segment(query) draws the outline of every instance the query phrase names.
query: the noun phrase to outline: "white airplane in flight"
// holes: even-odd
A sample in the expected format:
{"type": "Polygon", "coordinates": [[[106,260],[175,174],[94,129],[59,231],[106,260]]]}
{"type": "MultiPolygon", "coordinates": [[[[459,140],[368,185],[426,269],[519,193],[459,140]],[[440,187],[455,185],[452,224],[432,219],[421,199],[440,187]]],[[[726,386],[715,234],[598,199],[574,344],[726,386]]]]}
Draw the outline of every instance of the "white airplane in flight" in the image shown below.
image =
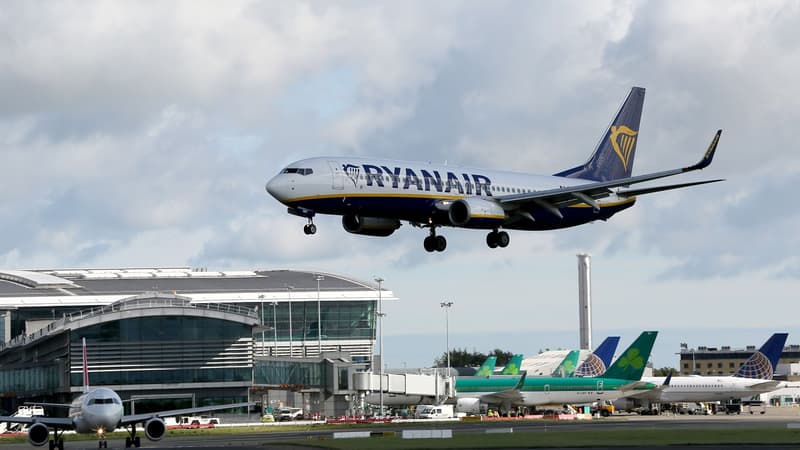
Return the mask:
{"type": "Polygon", "coordinates": [[[119,428],[125,428],[130,436],[126,437],[125,448],[140,447],[141,443],[140,437],[136,435],[136,424],[143,424],[145,436],[152,441],[157,441],[163,438],[167,428],[163,418],[221,410],[253,406],[252,402],[199,407],[130,415],[124,415],[122,399],[114,390],[107,388],[89,388],[85,339],[83,345],[84,376],[83,376],[84,392],[70,404],[46,403],[36,403],[36,405],[65,408],[69,408],[68,417],[33,416],[29,417],[7,416],[0,416],[0,422],[15,423],[28,425],[28,440],[34,447],[47,445],[51,428],[54,438],[49,440],[49,450],[64,449],[62,436],[65,430],[73,430],[77,433],[90,434],[98,434],[100,448],[107,448],[105,434],[119,428]]]}
{"type": "Polygon", "coordinates": [[[413,226],[429,228],[430,235],[423,241],[427,252],[446,250],[446,239],[436,233],[436,228],[446,226],[493,230],[485,238],[489,248],[506,247],[511,239],[504,229],[523,230],[546,230],[570,227],[598,220],[606,220],[618,212],[632,206],[637,195],[721,181],[713,180],[631,189],[631,185],[705,168],[711,163],[722,130],[717,132],[701,161],[688,167],[634,176],[632,171],[645,90],[634,86],[586,164],[551,175],[539,175],[370,158],[340,157],[320,157],[301,160],[287,166],[266,184],[266,190],[287,207],[290,214],[308,218],[303,232],[310,235],[317,231],[312,219],[317,214],[341,215],[343,227],[351,233],[373,236],[388,236],[401,226],[401,221],[409,221],[413,226]]]}

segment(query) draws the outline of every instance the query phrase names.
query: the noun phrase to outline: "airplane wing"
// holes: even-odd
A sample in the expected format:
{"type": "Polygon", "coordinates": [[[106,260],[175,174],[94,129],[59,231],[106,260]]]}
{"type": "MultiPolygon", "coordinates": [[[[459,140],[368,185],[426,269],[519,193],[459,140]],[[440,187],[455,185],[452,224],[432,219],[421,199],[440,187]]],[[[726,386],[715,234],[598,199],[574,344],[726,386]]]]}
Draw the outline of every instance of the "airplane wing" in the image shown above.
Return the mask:
{"type": "Polygon", "coordinates": [[[749,389],[761,390],[768,389],[776,389],[782,385],[782,381],[773,380],[769,380],[751,385],[748,386],[749,389]]]}
{"type": "Polygon", "coordinates": [[[180,409],[161,411],[131,415],[122,416],[120,423],[121,426],[143,422],[156,417],[160,418],[194,414],[222,410],[253,406],[259,404],[258,402],[244,402],[232,404],[218,405],[199,407],[180,409]]]}
{"type": "Polygon", "coordinates": [[[41,423],[49,427],[56,427],[60,429],[72,429],[74,425],[72,419],[64,417],[30,416],[0,416],[0,423],[14,423],[30,425],[37,423],[41,423]]]}
{"type": "MultiPolygon", "coordinates": [[[[558,208],[584,203],[595,209],[599,209],[599,205],[594,200],[607,197],[613,194],[612,188],[626,187],[635,184],[702,169],[711,164],[721,135],[722,130],[718,130],[703,157],[698,163],[687,167],[607,181],[589,183],[546,190],[498,197],[497,201],[502,205],[515,206],[526,204],[532,204],[552,212],[557,216],[561,215],[558,208]]],[[[720,181],[721,179],[647,188],[635,190],[620,190],[617,195],[628,197],[655,192],[720,181]]]]}
{"type": "Polygon", "coordinates": [[[511,403],[521,403],[523,400],[521,389],[524,384],[527,375],[527,371],[523,373],[519,380],[514,387],[506,390],[488,394],[486,394],[480,397],[483,402],[490,404],[495,404],[508,402],[511,403]]]}

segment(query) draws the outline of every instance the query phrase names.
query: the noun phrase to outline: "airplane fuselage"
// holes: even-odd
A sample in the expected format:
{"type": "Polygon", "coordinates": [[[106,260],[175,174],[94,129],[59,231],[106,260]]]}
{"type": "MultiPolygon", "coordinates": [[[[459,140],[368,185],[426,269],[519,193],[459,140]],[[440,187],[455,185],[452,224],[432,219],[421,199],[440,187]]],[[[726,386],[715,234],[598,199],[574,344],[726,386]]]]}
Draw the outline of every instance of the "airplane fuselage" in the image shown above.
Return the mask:
{"type": "MultiPolygon", "coordinates": [[[[302,160],[291,164],[267,183],[266,190],[284,204],[299,211],[327,214],[388,218],[426,225],[450,226],[447,207],[454,201],[467,198],[490,200],[515,195],[589,183],[589,180],[403,161],[344,157],[322,157],[302,160]]],[[[633,205],[635,198],[620,198],[613,195],[597,201],[600,208],[595,209],[583,203],[559,209],[561,217],[541,208],[506,209],[495,202],[488,203],[486,209],[475,213],[473,218],[461,226],[469,228],[535,230],[545,230],[569,227],[597,220],[606,220],[616,213],[633,205]]]]}
{"type": "MultiPolygon", "coordinates": [[[[702,402],[723,401],[746,398],[777,389],[780,383],[770,380],[745,378],[729,376],[690,376],[686,377],[672,377],[668,386],[636,396],[636,398],[649,400],[654,403],[687,402],[702,402]]],[[[664,381],[665,377],[645,377],[642,379],[660,386],[664,381]]]]}
{"type": "Polygon", "coordinates": [[[99,430],[106,432],[112,432],[118,427],[123,414],[123,404],[118,394],[113,390],[106,388],[95,388],[87,392],[74,399],[70,407],[69,413],[69,417],[73,420],[74,428],[77,433],[95,433],[99,430]]]}

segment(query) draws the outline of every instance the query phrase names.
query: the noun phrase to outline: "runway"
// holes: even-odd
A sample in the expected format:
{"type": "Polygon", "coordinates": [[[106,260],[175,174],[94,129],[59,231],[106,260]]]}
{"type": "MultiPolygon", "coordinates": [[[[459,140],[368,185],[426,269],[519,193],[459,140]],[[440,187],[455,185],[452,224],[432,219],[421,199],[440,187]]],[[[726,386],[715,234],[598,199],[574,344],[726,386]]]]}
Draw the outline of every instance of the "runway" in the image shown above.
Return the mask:
{"type": "MultiPolygon", "coordinates": [[[[559,432],[573,432],[607,430],[692,430],[713,429],[717,430],[766,429],[785,429],[789,427],[800,427],[800,410],[792,409],[783,414],[727,416],[723,415],[711,416],[615,416],[611,418],[582,421],[527,420],[468,422],[439,421],[428,424],[391,424],[380,426],[366,426],[346,429],[346,431],[363,431],[400,433],[405,429],[423,430],[428,429],[451,429],[454,434],[485,433],[490,429],[513,429],[514,433],[559,432]]],[[[306,431],[280,431],[273,427],[264,432],[246,432],[231,434],[216,434],[211,430],[207,433],[168,436],[158,442],[143,441],[143,449],[159,450],[197,448],[208,450],[277,450],[313,448],[313,441],[332,438],[335,428],[310,425],[306,431]],[[309,441],[310,446],[304,447],[302,441],[309,441]],[[291,441],[291,445],[283,444],[291,441]]],[[[69,436],[65,436],[65,450],[97,449],[96,441],[90,440],[71,441],[69,436]]],[[[737,446],[738,450],[771,448],[784,449],[798,449],[799,441],[797,445],[747,445],[737,446]]],[[[30,450],[35,448],[26,443],[3,444],[0,439],[0,450],[30,450]]],[[[108,448],[124,449],[124,438],[108,440],[108,448]]],[[[730,446],[715,446],[693,445],[688,447],[712,450],[728,448],[730,446]]],[[[672,450],[682,447],[668,446],[672,450]]],[[[649,445],[641,448],[657,448],[649,445]]],[[[601,450],[608,447],[595,447],[601,450]]]]}

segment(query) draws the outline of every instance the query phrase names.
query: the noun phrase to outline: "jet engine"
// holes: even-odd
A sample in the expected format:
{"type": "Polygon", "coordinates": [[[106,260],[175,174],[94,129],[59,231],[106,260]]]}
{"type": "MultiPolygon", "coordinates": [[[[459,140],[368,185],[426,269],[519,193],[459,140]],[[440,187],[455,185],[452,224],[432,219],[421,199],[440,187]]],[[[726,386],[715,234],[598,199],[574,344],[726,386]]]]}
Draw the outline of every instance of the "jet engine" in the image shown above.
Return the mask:
{"type": "Polygon", "coordinates": [[[480,198],[470,197],[457,200],[452,203],[448,211],[448,216],[452,225],[457,226],[480,228],[495,228],[501,225],[506,218],[506,214],[503,208],[497,203],[493,201],[480,198]]]}
{"type": "Polygon", "coordinates": [[[456,405],[456,412],[476,415],[481,413],[481,409],[482,405],[479,398],[458,398],[456,405]]]}
{"type": "Polygon", "coordinates": [[[161,440],[164,435],[166,431],[166,423],[160,418],[157,417],[149,419],[145,424],[144,427],[145,434],[148,439],[152,441],[156,441],[161,440]]]}
{"type": "Polygon", "coordinates": [[[35,423],[29,427],[28,434],[28,438],[30,443],[35,446],[43,446],[48,443],[49,439],[49,430],[47,426],[41,423],[35,423]]]}
{"type": "Polygon", "coordinates": [[[343,228],[349,233],[373,236],[385,237],[390,235],[402,225],[399,220],[393,219],[373,217],[368,217],[357,215],[346,215],[342,217],[343,228]]]}

